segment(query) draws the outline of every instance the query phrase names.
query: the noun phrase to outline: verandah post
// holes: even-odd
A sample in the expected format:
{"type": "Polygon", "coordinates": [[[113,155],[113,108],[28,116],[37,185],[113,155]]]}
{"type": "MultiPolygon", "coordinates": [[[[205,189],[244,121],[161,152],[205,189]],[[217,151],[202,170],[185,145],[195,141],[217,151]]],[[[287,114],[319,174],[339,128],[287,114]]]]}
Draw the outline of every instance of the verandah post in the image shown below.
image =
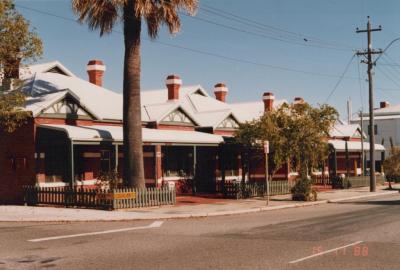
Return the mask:
{"type": "Polygon", "coordinates": [[[71,175],[70,180],[70,186],[72,189],[75,185],[75,176],[74,159],[74,144],[72,138],[70,141],[70,153],[71,159],[70,157],[71,166],[70,170],[71,175]]]}
{"type": "Polygon", "coordinates": [[[196,195],[196,186],[197,186],[196,182],[197,172],[196,174],[197,162],[197,148],[195,144],[193,147],[193,182],[192,180],[193,184],[192,191],[193,195],[196,195]]]}

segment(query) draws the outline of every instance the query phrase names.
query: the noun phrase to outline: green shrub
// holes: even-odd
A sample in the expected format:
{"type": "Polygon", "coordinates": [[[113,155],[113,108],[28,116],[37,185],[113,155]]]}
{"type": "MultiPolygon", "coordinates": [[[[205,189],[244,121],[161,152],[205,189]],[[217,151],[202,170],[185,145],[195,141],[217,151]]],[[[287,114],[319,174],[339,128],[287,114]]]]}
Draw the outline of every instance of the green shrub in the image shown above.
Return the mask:
{"type": "Polygon", "coordinates": [[[386,174],[386,177],[387,181],[395,182],[396,183],[400,183],[400,175],[390,174],[386,174]]]}
{"type": "Polygon", "coordinates": [[[292,199],[296,201],[316,201],[317,199],[317,193],[316,191],[312,189],[312,185],[310,180],[308,179],[301,179],[292,187],[291,191],[292,195],[292,199]]]}
{"type": "Polygon", "coordinates": [[[331,178],[332,186],[332,188],[337,189],[348,189],[352,187],[352,183],[347,179],[342,176],[335,176],[331,178]]]}
{"type": "Polygon", "coordinates": [[[118,172],[111,170],[113,171],[105,172],[100,172],[99,176],[97,177],[97,181],[95,185],[96,185],[98,189],[105,190],[113,189],[118,188],[122,186],[122,180],[118,173],[118,172]]]}

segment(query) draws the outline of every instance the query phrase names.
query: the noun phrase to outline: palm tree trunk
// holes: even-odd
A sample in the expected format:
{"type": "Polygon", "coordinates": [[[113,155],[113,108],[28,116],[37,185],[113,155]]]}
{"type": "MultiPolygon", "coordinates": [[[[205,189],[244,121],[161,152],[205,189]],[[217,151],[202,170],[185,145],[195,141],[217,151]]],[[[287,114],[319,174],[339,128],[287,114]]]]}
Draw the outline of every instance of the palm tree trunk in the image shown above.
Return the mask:
{"type": "Polygon", "coordinates": [[[125,45],[124,68],[123,91],[123,120],[124,154],[124,179],[129,186],[137,188],[145,188],[143,156],[142,133],[141,111],[140,92],[140,79],[141,73],[140,50],[141,18],[136,18],[134,10],[135,10],[136,0],[127,0],[124,5],[124,39],[125,45]]]}

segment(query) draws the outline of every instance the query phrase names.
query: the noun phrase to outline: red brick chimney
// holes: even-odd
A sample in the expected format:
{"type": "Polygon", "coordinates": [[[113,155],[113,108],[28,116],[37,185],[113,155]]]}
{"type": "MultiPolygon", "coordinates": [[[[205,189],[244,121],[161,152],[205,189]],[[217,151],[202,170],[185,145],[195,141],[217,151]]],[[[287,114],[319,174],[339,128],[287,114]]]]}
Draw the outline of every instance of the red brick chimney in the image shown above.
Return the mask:
{"type": "Polygon", "coordinates": [[[166,79],[166,84],[168,91],[168,100],[178,100],[179,98],[179,91],[181,84],[182,86],[182,81],[178,75],[169,75],[166,79]]]}
{"type": "Polygon", "coordinates": [[[103,84],[103,76],[104,72],[106,69],[106,67],[101,60],[90,60],[87,65],[87,72],[89,76],[89,81],[92,83],[101,87],[103,84]]]}
{"type": "Polygon", "coordinates": [[[301,104],[305,103],[304,99],[301,97],[295,97],[294,100],[294,102],[292,103],[297,104],[301,104]]]}
{"type": "Polygon", "coordinates": [[[228,92],[228,89],[224,83],[217,83],[214,87],[214,91],[215,97],[216,99],[222,102],[226,102],[226,96],[228,92]]]}
{"type": "Polygon", "coordinates": [[[274,94],[270,92],[266,92],[263,94],[264,110],[266,112],[272,111],[273,107],[273,103],[275,98],[274,94]]]}
{"type": "Polygon", "coordinates": [[[386,101],[381,101],[380,104],[380,108],[386,108],[390,106],[390,103],[386,101]]]}

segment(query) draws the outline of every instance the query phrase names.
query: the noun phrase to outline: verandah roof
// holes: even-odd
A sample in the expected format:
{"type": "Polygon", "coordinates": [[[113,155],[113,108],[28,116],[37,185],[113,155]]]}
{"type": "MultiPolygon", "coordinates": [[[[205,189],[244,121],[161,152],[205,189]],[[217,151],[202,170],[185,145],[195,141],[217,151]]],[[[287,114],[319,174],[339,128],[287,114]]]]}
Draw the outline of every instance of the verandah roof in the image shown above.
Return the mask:
{"type": "MultiPolygon", "coordinates": [[[[329,140],[328,143],[333,146],[334,149],[337,150],[341,151],[345,151],[346,147],[346,145],[345,147],[346,142],[342,140],[329,140]]],[[[348,140],[347,145],[349,151],[357,151],[361,152],[361,142],[359,141],[349,141],[348,140]]],[[[379,144],[375,144],[375,151],[385,151],[385,149],[383,145],[379,144]]],[[[367,142],[365,142],[363,143],[364,151],[369,151],[370,147],[370,144],[367,142]]]]}
{"type": "MultiPolygon", "coordinates": [[[[158,129],[142,128],[143,142],[148,143],[182,144],[193,145],[217,145],[223,142],[224,140],[222,136],[200,132],[192,131],[162,130],[158,129]]],[[[57,130],[65,132],[69,138],[73,141],[93,142],[104,141],[123,142],[123,134],[122,127],[118,126],[102,126],[98,125],[90,126],[54,125],[48,124],[43,124],[38,127],[49,129],[57,130]]]]}

